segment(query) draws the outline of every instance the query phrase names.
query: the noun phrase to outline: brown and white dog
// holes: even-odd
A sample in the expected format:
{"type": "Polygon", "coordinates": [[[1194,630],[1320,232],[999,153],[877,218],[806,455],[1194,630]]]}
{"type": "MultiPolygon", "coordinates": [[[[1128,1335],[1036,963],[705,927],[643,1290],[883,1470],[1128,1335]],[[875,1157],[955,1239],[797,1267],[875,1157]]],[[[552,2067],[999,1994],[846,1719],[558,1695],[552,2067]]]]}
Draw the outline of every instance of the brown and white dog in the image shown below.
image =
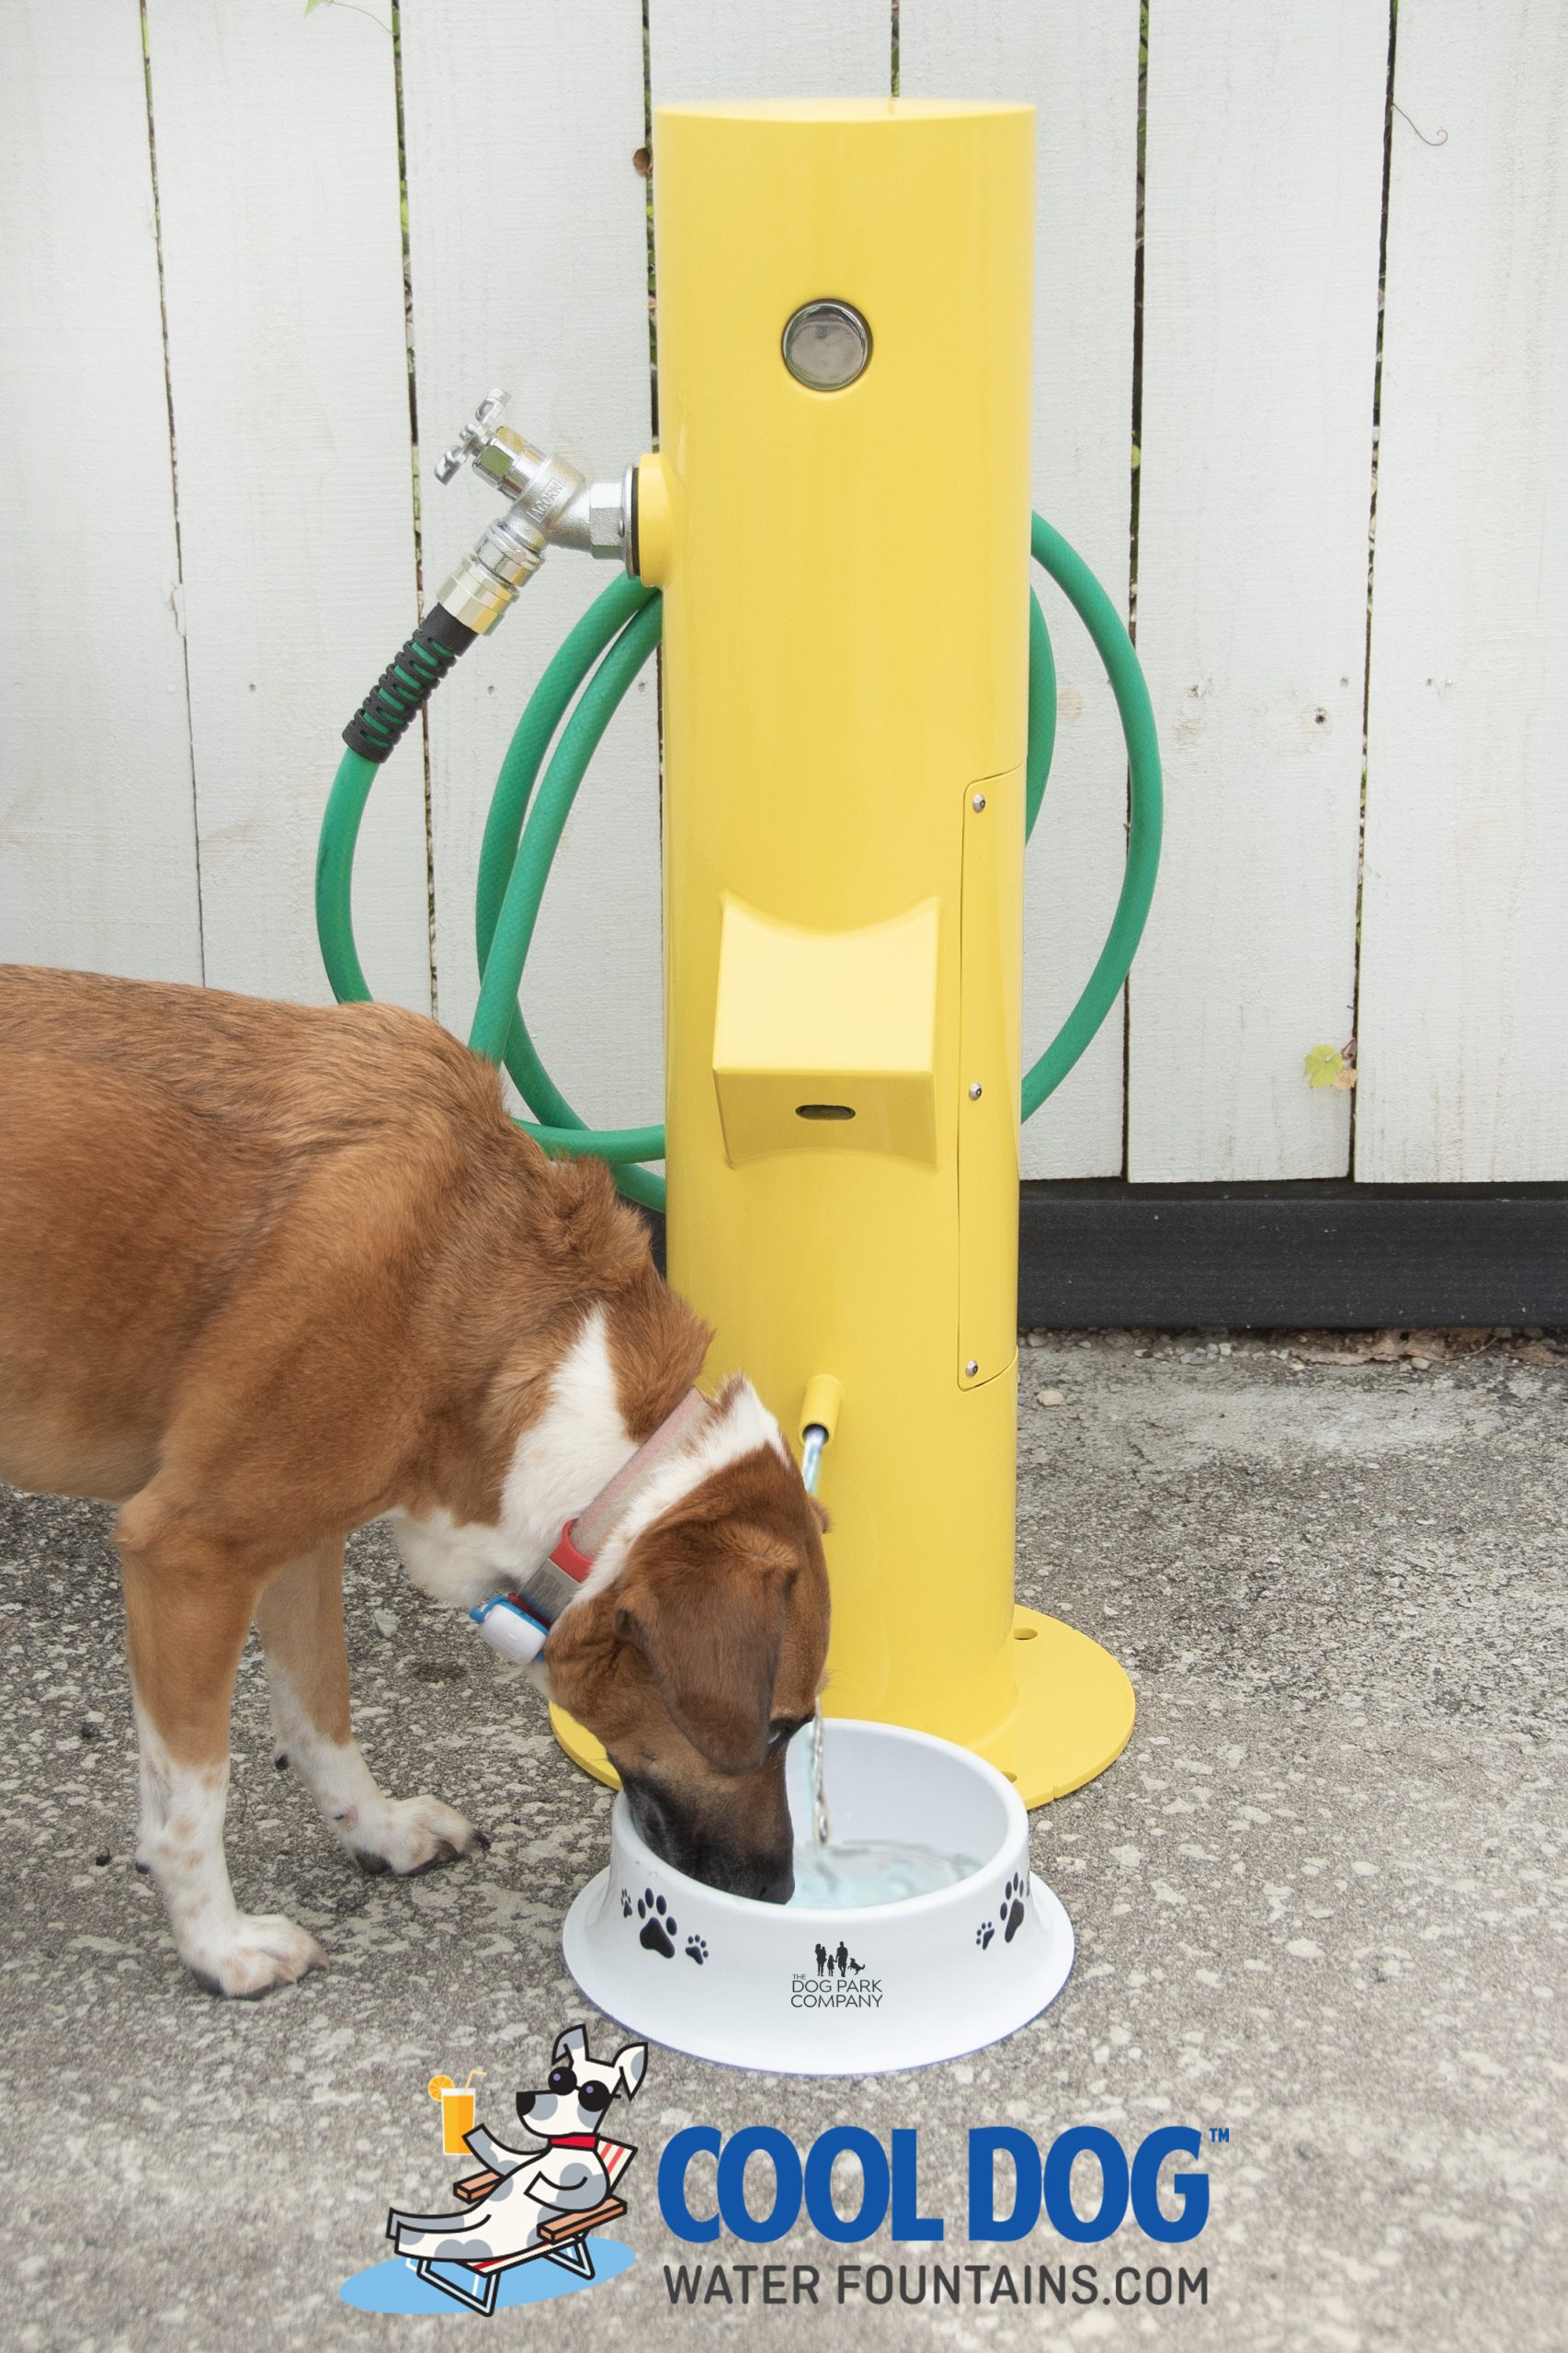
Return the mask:
{"type": "MultiPolygon", "coordinates": [[[[383,1006],[311,1009],[209,991],[0,967],[0,1475],[20,1486],[115,1500],[141,1764],[140,1862],[157,1878],[180,1955],[203,1984],[247,1995],[295,1979],[324,1957],[296,1924],[235,1907],[222,1847],[233,1677],[253,1620],[264,1648],[276,1738],[344,1848],[367,1867],[408,1873],[470,1850],[482,1835],[444,1803],[383,1795],[352,1737],[340,1592],[344,1539],[389,1513],[410,1574],[440,1601],[467,1608],[528,1578],[579,1513],[689,1392],[710,1335],[654,1271],[644,1229],[597,1161],[551,1162],[506,1118],[496,1073],[429,1020],[383,1006]]],[[[824,1669],[829,1606],[819,1517],[772,1417],[737,1378],[632,1497],[547,1643],[547,1690],[600,1738],[619,1769],[644,1836],[670,1862],[720,1887],[781,1902],[793,1885],[782,1751],[812,1708],[824,1669]]]]}

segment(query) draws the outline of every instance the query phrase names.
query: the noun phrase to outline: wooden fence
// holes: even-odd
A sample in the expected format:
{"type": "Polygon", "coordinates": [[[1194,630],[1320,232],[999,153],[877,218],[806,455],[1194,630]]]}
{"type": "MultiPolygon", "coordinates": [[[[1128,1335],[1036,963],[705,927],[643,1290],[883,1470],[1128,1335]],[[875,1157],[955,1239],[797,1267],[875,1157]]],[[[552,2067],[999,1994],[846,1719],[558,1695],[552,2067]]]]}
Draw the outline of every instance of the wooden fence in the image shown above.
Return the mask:
{"type": "MultiPolygon", "coordinates": [[[[339,728],[484,511],[479,489],[434,485],[432,460],[488,384],[507,383],[529,437],[608,472],[650,439],[646,101],[886,92],[1019,97],[1038,106],[1035,498],[1134,614],[1166,758],[1169,829],[1162,887],[1125,1009],[1026,1135],[1031,1176],[1450,1182],[1568,1177],[1568,17],[1547,0],[1430,1],[1150,0],[403,0],[395,51],[382,0],[8,0],[0,13],[0,249],[5,269],[0,596],[0,954],[319,999],[310,870],[339,728]],[[1304,1057],[1356,1035],[1358,1087],[1309,1086],[1304,1057]]],[[[383,775],[366,826],[357,899],[362,955],[374,989],[464,1027],[474,996],[472,878],[488,789],[530,682],[603,576],[562,554],[431,709],[425,761],[410,744],[383,775]]],[[[657,1117],[660,1018],[656,710],[646,680],[613,725],[571,828],[530,972],[530,1012],[568,1096],[606,1122],[657,1117]]],[[[1089,967],[1115,892],[1125,815],[1118,744],[1104,681],[1064,618],[1060,754],[1029,866],[1027,1043],[1048,1035],[1089,967]]]]}

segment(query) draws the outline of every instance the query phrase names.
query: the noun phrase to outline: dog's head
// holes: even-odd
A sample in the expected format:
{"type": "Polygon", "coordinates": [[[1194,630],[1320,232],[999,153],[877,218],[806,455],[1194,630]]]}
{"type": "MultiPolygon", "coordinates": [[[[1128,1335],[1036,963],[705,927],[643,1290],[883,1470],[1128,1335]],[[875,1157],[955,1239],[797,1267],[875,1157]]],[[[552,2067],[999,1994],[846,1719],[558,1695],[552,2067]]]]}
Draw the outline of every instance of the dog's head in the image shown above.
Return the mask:
{"type": "Polygon", "coordinates": [[[517,2094],[516,2105],[519,2120],[537,2135],[551,2139],[587,2132],[597,2136],[612,2100],[619,2094],[631,2099],[641,2085],[647,2063],[647,2046],[639,2042],[623,2047],[610,2063],[595,2062],[588,2052],[585,2029],[576,2025],[564,2030],[554,2044],[551,2067],[543,2090],[517,2094]]]}
{"type": "Polygon", "coordinates": [[[679,1870],[723,1891],[781,1904],[793,1893],[792,1831],[783,1779],[788,1740],[812,1717],[825,1663],[829,1610],[823,1516],[749,1383],[733,1380],[716,1401],[714,1427],[695,1453],[690,1482],[667,1506],[635,1526],[615,1580],[559,1620],[547,1652],[551,1695],[600,1739],[619,1772],[639,1831],[655,1854],[679,1870]]]}

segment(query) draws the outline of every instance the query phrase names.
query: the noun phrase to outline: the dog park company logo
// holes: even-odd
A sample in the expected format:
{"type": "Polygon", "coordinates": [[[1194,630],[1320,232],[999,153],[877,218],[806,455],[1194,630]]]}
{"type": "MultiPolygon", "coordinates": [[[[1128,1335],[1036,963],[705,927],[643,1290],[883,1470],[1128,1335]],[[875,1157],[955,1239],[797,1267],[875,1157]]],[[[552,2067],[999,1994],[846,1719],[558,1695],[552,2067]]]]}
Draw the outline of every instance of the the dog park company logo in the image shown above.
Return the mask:
{"type": "Polygon", "coordinates": [[[432,2077],[427,2090],[440,2103],[443,2154],[471,2160],[471,2168],[451,2185],[452,2210],[426,2212],[392,2206],[385,2228],[397,2254],[356,2275],[340,2290],[343,2301],[363,2310],[430,2314],[462,2307],[488,2317],[498,2309],[559,2297],[626,2270],[635,2259],[631,2249],[601,2233],[627,2211],[620,2186],[637,2151],[608,2130],[614,2102],[634,2097],[644,2076],[648,2055],[644,2043],[629,2043],[606,2062],[592,2058],[585,2028],[574,2025],[556,2038],[545,2087],[517,2093],[514,2110],[528,2145],[517,2148],[477,2122],[472,2076],[460,2089],[446,2075],[432,2077]]]}
{"type": "Polygon", "coordinates": [[[790,2006],[797,2009],[843,2008],[877,2008],[883,1997],[881,1979],[866,1974],[866,1963],[853,1953],[847,1942],[841,1938],[835,1948],[819,1939],[814,1945],[814,1968],[805,1967],[792,1974],[790,2006]]]}

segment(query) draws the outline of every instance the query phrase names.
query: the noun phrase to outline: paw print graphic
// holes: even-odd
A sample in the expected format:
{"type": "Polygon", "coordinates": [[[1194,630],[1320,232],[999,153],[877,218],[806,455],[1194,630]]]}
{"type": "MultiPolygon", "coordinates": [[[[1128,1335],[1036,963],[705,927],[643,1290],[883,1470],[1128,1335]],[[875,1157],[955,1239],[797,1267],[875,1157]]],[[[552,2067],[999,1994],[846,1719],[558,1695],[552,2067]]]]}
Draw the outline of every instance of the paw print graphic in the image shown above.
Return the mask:
{"type": "Polygon", "coordinates": [[[995,1929],[994,1923],[988,1919],[975,1931],[975,1942],[983,1951],[987,1949],[994,1935],[995,1929]]]}
{"type": "Polygon", "coordinates": [[[676,1949],[674,1939],[678,1933],[676,1920],[667,1911],[665,1898],[649,1890],[637,1901],[636,1913],[642,1925],[639,1938],[642,1946],[665,1958],[673,1957],[676,1949]]]}
{"type": "Polygon", "coordinates": [[[685,1947],[687,1957],[699,1965],[703,1964],[708,1957],[709,1949],[706,1940],[699,1936],[694,1934],[688,1938],[685,1947]]]}
{"type": "Polygon", "coordinates": [[[1021,1873],[1009,1877],[1006,1883],[998,1920],[1006,1941],[1010,1943],[1025,1918],[1024,1896],[1027,1883],[1021,1873]]]}
{"type": "Polygon", "coordinates": [[[623,1887],[619,1892],[620,1902],[623,1917],[631,1917],[632,1913],[632,1902],[630,1893],[623,1887]]]}

